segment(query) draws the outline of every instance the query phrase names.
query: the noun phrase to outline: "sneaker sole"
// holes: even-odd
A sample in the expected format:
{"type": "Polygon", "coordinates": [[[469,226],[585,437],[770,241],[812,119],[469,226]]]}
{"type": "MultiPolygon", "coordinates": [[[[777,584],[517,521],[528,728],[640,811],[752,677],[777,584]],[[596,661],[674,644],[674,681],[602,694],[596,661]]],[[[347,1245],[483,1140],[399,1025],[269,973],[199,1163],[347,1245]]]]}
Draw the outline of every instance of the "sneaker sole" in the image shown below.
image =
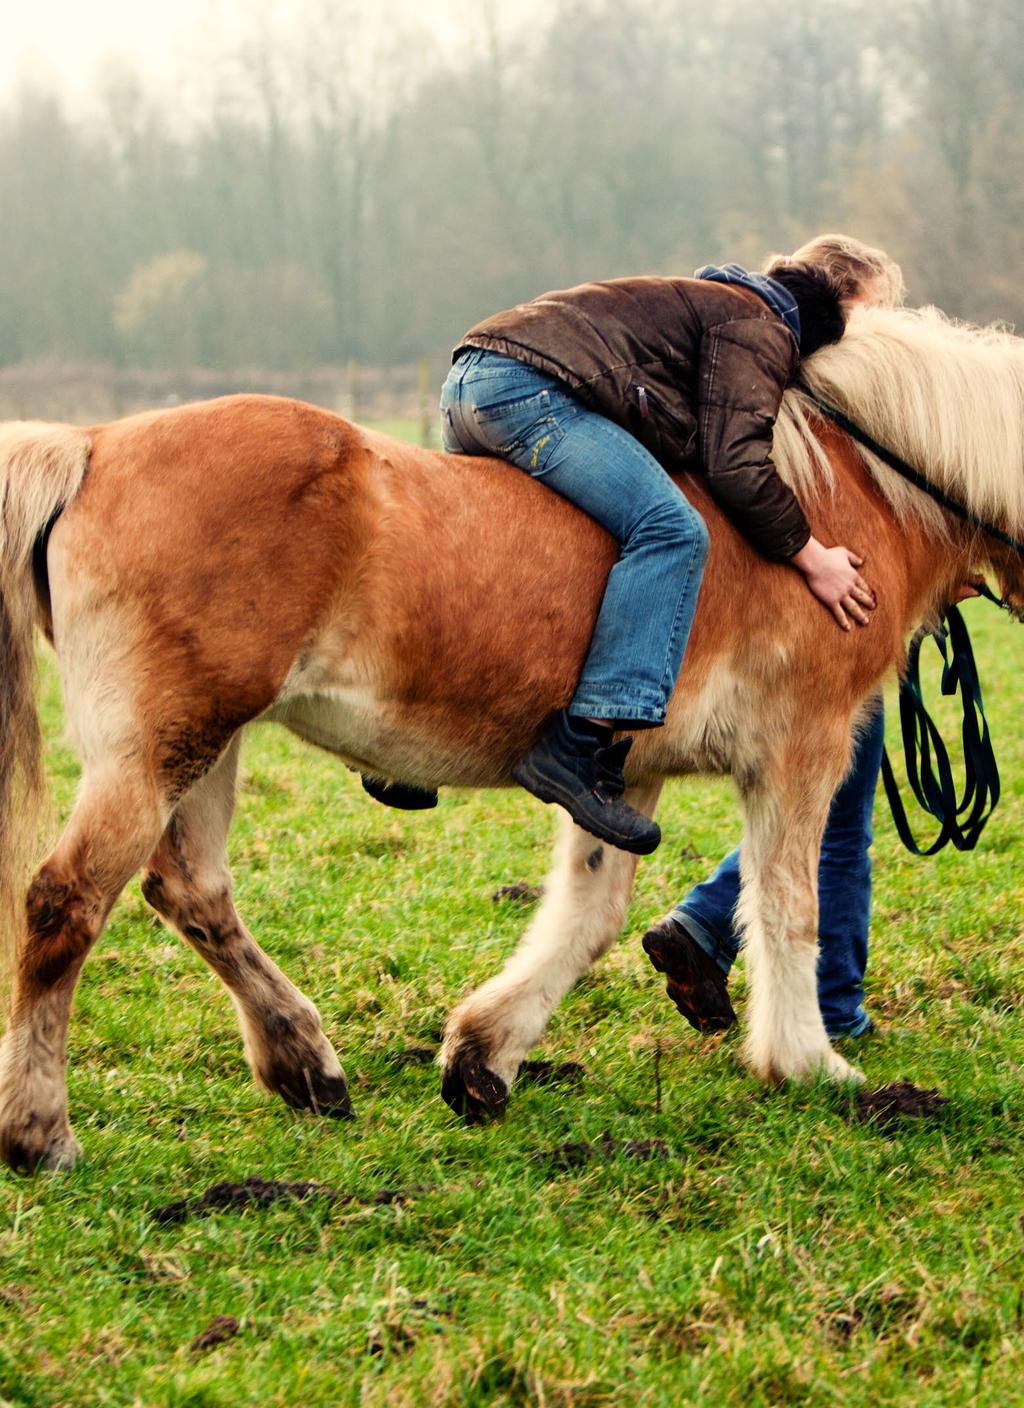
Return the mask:
{"type": "Polygon", "coordinates": [[[696,942],[687,935],[682,936],[665,929],[655,927],[643,934],[641,944],[653,967],[667,978],[667,993],[682,1016],[697,1032],[708,1034],[728,1030],[738,1021],[723,983],[721,988],[701,975],[693,960],[692,949],[696,942]]]}
{"type": "Polygon", "coordinates": [[[560,805],[567,811],[575,824],[597,838],[616,848],[638,855],[651,854],[661,842],[661,832],[656,823],[651,823],[654,832],[653,838],[641,839],[626,837],[608,827],[602,827],[588,818],[583,820],[574,809],[574,799],[568,789],[561,789],[548,778],[540,776],[521,763],[512,768],[511,775],[516,782],[544,803],[560,805]]]}

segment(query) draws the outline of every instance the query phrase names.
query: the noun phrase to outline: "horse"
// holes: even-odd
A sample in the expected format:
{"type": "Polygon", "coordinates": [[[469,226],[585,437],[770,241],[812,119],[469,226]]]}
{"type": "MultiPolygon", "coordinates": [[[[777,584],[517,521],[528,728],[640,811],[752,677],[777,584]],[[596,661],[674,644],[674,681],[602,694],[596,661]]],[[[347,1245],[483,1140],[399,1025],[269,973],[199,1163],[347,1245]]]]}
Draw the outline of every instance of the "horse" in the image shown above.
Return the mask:
{"type": "MultiPolygon", "coordinates": [[[[315,1008],[260,948],[236,912],[226,854],[241,733],[255,719],[275,721],[368,775],[418,786],[500,787],[550,715],[570,700],[616,546],[600,528],[540,483],[505,463],[414,448],[292,399],[244,395],[140,414],[89,428],[21,422],[0,427],[0,913],[12,980],[9,1019],[0,1050],[0,1154],[12,1169],[71,1168],[81,1151],[69,1124],[65,1077],[68,1018],[78,975],[122,888],[141,868],[144,898],[220,976],[234,1001],[255,1080],[293,1107],[336,1118],[352,1114],[344,1073],[315,1008]],[[69,729],[83,765],[77,800],[57,844],[28,880],[45,790],[33,674],[36,626],[56,651],[69,729]]],[[[1019,610],[1024,574],[1016,555],[987,533],[947,512],[821,418],[802,389],[788,391],[775,428],[775,458],[821,539],[860,550],[879,604],[869,627],[843,634],[788,566],[764,561],[721,514],[697,477],[677,480],[709,524],[711,548],[693,634],[664,727],[639,734],[629,758],[627,800],[652,815],[665,777],[692,772],[733,775],[744,815],[741,916],[750,975],[746,1061],[761,1080],[860,1077],[827,1040],[816,1000],[818,850],[831,799],[849,765],[852,738],[883,678],[901,663],[907,634],[934,615],[973,568],[989,567],[1019,610]]],[[[804,380],[973,512],[1014,533],[1024,524],[1024,344],[1005,331],[953,324],[933,310],[859,310],[842,341],[806,362],[804,380]]],[[[510,962],[451,1012],[441,1053],[444,1098],[470,1121],[502,1112],[518,1068],[560,999],[621,932],[637,861],[573,826],[563,814],[545,898],[510,962]]]]}

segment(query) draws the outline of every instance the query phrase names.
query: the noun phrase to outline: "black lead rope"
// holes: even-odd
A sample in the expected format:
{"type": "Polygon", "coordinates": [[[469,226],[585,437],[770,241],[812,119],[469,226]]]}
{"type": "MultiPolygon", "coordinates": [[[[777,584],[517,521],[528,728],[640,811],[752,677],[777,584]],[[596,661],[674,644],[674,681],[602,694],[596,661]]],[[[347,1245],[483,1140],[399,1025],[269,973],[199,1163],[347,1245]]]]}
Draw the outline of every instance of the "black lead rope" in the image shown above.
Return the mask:
{"type": "Polygon", "coordinates": [[[939,835],[924,848],[914,837],[887,751],[882,754],[882,778],[896,828],[904,847],[917,856],[932,856],[951,842],[958,851],[973,850],[1000,796],[1000,778],[983,706],[981,688],[967,627],[957,607],[950,605],[944,613],[945,628],[916,637],[909,648],[906,675],[900,680],[899,709],[908,783],[920,807],[940,823],[939,835]],[[963,792],[958,795],[948,751],[925,705],[920,682],[920,649],[924,640],[933,639],[942,655],[941,693],[946,696],[960,695],[963,714],[962,737],[965,778],[963,792]]]}
{"type": "MultiPolygon", "coordinates": [[[[957,607],[949,605],[944,614],[944,625],[934,632],[920,634],[910,645],[905,675],[900,679],[899,708],[908,783],[920,807],[940,823],[940,833],[928,847],[921,847],[913,835],[887,750],[882,753],[882,778],[896,828],[904,847],[917,856],[932,856],[950,843],[961,852],[974,849],[1000,797],[1000,779],[983,705],[981,688],[967,627],[957,607]],[[920,649],[925,638],[934,640],[943,658],[941,692],[948,697],[959,693],[963,712],[962,739],[965,775],[963,793],[958,795],[948,751],[925,705],[920,682],[920,649]]],[[[837,408],[819,398],[801,383],[797,387],[829,420],[900,475],[950,511],[1024,556],[1024,544],[973,514],[873,438],[837,408]]],[[[1006,610],[1008,605],[984,584],[974,584],[978,593],[1006,610]]]]}

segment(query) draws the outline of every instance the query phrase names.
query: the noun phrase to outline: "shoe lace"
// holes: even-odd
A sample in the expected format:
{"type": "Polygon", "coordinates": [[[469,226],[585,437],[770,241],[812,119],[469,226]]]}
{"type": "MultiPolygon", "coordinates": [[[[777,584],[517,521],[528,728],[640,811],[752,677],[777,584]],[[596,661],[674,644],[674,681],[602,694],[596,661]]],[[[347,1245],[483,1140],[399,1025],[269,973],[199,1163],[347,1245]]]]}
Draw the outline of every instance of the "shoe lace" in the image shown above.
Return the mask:
{"type": "Polygon", "coordinates": [[[626,737],[613,744],[597,749],[594,755],[594,770],[596,778],[592,791],[603,803],[617,800],[625,791],[625,780],[623,772],[624,763],[632,745],[633,737],[626,737]]]}

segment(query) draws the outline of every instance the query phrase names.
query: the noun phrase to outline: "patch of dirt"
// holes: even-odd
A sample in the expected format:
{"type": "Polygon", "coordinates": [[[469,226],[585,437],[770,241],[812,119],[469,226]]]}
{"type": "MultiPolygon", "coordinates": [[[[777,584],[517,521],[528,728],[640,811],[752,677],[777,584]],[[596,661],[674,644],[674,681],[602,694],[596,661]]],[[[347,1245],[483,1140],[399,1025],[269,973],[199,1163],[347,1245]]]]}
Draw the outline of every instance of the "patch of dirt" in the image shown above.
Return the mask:
{"type": "Polygon", "coordinates": [[[586,1072],[583,1066],[575,1062],[554,1063],[546,1060],[525,1061],[520,1068],[518,1075],[518,1083],[577,1088],[586,1080],[586,1072]]]}
{"type": "Polygon", "coordinates": [[[935,1089],[921,1089],[909,1082],[899,1081],[874,1090],[858,1090],[853,1103],[853,1118],[861,1122],[870,1123],[883,1133],[896,1133],[907,1118],[934,1121],[940,1117],[943,1109],[950,1101],[935,1089]]]}
{"type": "Polygon", "coordinates": [[[428,1190],[425,1185],[416,1185],[404,1190],[382,1187],[372,1194],[362,1195],[344,1192],[309,1182],[283,1182],[250,1176],[243,1183],[223,1182],[213,1185],[197,1198],[180,1200],[152,1209],[153,1220],[162,1224],[180,1223],[193,1216],[199,1217],[226,1210],[239,1211],[251,1206],[264,1207],[280,1201],[320,1198],[330,1203],[349,1204],[371,1207],[405,1203],[428,1190]]]}
{"type": "Polygon", "coordinates": [[[533,1160],[553,1173],[569,1171],[580,1168],[595,1160],[607,1162],[620,1155],[643,1161],[668,1158],[669,1154],[668,1144],[662,1139],[618,1141],[606,1133],[598,1142],[593,1144],[581,1141],[569,1141],[550,1150],[540,1151],[533,1155],[533,1160]]]}
{"type": "Polygon", "coordinates": [[[508,901],[525,907],[534,904],[542,898],[543,892],[543,887],[521,881],[499,887],[492,895],[492,901],[496,903],[508,901]]]}
{"type": "Polygon", "coordinates": [[[190,1345],[190,1352],[195,1354],[207,1351],[237,1336],[240,1332],[240,1322],[232,1315],[218,1315],[213,1318],[207,1328],[193,1339],[190,1345]]]}

